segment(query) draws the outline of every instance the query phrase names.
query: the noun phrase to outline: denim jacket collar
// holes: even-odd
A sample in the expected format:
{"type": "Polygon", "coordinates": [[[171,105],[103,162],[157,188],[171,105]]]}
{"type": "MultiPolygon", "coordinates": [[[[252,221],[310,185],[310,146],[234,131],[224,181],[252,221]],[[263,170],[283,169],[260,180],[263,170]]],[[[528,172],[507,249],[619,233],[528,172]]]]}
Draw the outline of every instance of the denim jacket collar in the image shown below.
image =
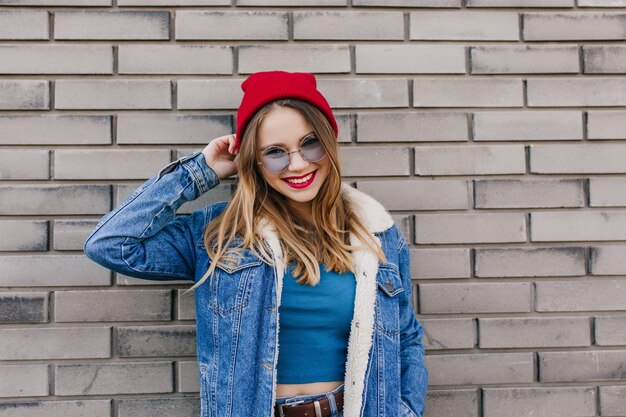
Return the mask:
{"type": "MultiPolygon", "coordinates": [[[[347,361],[344,379],[345,383],[344,392],[344,417],[358,417],[361,411],[366,369],[368,364],[368,358],[372,343],[374,329],[376,293],[376,278],[378,270],[378,258],[371,252],[367,250],[355,250],[352,254],[355,266],[356,290],[354,305],[354,312],[348,344],[347,361]]],[[[394,225],[392,218],[383,205],[370,196],[343,181],[342,190],[351,203],[353,209],[370,232],[373,239],[380,245],[380,239],[373,233],[381,233],[394,225]]],[[[274,257],[277,280],[277,312],[280,305],[285,265],[280,244],[280,239],[272,224],[267,221],[262,221],[260,227],[261,234],[270,247],[274,257]]],[[[360,245],[361,241],[354,234],[350,232],[350,245],[360,245]]],[[[274,373],[274,387],[276,384],[276,373],[274,373]]],[[[275,401],[275,393],[271,403],[275,401]]]]}

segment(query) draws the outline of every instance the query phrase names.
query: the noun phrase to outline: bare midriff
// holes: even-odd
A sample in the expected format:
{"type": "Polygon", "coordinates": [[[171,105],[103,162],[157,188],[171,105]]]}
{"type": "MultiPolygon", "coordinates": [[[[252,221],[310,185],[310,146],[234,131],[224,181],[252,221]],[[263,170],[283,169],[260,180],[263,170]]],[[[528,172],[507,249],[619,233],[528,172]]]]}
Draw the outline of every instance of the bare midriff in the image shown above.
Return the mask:
{"type": "Polygon", "coordinates": [[[328,382],[320,382],[300,384],[277,384],[276,395],[277,397],[292,396],[317,394],[332,391],[341,385],[344,381],[330,381],[328,382]]]}

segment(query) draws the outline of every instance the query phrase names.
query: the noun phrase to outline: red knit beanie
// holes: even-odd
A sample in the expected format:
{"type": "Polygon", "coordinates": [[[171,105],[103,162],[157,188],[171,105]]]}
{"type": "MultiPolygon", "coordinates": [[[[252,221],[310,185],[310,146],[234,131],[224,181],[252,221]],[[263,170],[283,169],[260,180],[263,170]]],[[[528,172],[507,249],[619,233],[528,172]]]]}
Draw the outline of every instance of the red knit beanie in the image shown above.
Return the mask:
{"type": "Polygon", "coordinates": [[[267,71],[265,72],[257,72],[249,76],[241,85],[244,94],[237,113],[236,148],[239,149],[244,131],[252,116],[264,105],[271,101],[281,98],[297,98],[308,102],[316,106],[328,118],[334,131],[338,136],[338,126],[328,102],[317,89],[316,79],[314,74],[303,72],[267,71]]]}

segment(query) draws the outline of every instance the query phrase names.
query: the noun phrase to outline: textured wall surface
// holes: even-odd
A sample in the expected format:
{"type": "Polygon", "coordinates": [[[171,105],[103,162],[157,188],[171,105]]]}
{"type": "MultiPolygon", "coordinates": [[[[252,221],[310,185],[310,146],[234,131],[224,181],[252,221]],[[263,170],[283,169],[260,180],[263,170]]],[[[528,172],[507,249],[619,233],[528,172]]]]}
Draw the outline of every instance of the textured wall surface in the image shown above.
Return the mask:
{"type": "MultiPolygon", "coordinates": [[[[430,383],[426,417],[626,416],[626,43],[626,0],[0,0],[0,417],[189,417],[199,415],[193,295],[181,296],[188,283],[147,281],[114,274],[86,259],[81,245],[96,222],[165,164],[204,146],[211,138],[234,132],[236,110],[243,95],[239,85],[251,72],[276,69],[314,72],[339,121],[342,168],[345,179],[381,201],[391,211],[410,244],[416,313],[424,325],[430,383]]],[[[231,196],[233,178],[180,210],[185,213],[231,196]]]]}

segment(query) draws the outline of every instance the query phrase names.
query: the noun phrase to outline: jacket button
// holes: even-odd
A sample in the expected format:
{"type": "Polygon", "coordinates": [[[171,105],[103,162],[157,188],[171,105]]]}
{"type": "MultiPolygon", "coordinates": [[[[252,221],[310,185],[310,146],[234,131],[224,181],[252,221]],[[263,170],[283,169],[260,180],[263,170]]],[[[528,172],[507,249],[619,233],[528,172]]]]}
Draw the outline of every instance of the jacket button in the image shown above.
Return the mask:
{"type": "Polygon", "coordinates": [[[387,277],[385,284],[385,288],[386,287],[388,291],[392,291],[394,289],[393,285],[389,280],[387,277]]]}

